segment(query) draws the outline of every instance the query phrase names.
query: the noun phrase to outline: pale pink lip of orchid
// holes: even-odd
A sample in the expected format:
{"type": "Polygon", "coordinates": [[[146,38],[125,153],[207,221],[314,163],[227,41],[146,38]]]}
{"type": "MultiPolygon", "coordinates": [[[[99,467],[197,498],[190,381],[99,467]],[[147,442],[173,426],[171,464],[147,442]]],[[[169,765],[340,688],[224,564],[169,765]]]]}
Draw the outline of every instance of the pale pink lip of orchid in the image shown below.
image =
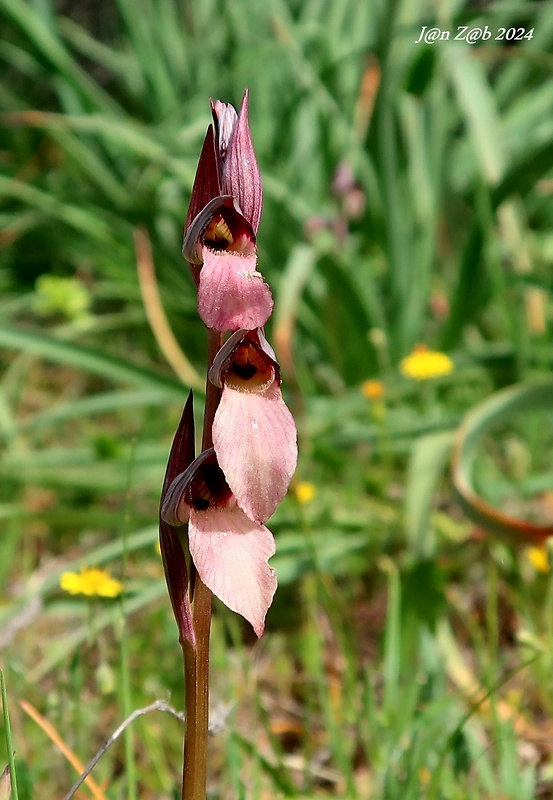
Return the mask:
{"type": "Polygon", "coordinates": [[[258,637],[262,636],[265,625],[265,618],[277,588],[276,571],[268,566],[267,561],[275,552],[275,544],[271,532],[264,526],[250,520],[234,500],[234,506],[205,512],[192,512],[189,529],[189,541],[190,553],[200,577],[207,587],[229,608],[249,621],[258,637]]]}
{"type": "Polygon", "coordinates": [[[204,261],[200,274],[198,290],[198,311],[205,325],[220,332],[233,331],[242,328],[254,328],[264,326],[272,312],[273,302],[270,290],[257,268],[257,257],[255,253],[247,255],[226,251],[218,253],[205,247],[203,251],[204,261]]]}
{"type": "Polygon", "coordinates": [[[278,364],[272,351],[261,330],[240,330],[231,335],[216,357],[209,376],[211,381],[222,388],[222,396],[213,422],[213,441],[218,462],[239,505],[251,519],[263,524],[272,514],[285,495],[297,463],[297,435],[294,420],[282,397],[278,364]]]}
{"type": "Polygon", "coordinates": [[[264,630],[266,613],[272,602],[277,586],[275,571],[267,565],[268,559],[276,552],[272,534],[266,527],[251,520],[238,505],[229,488],[217,462],[214,450],[210,448],[202,453],[185,471],[175,478],[166,493],[161,512],[163,519],[173,527],[187,523],[190,554],[201,580],[227,607],[243,616],[250,622],[257,636],[261,636],[264,630]]]}

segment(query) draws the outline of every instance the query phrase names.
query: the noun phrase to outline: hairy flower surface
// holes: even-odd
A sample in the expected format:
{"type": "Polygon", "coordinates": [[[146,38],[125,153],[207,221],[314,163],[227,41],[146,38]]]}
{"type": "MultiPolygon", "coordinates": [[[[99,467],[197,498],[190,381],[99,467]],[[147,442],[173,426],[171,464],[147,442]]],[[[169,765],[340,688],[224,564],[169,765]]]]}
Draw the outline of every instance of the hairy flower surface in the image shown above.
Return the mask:
{"type": "Polygon", "coordinates": [[[297,436],[294,420],[282,397],[279,370],[274,353],[260,330],[235,332],[227,341],[217,356],[210,372],[210,381],[223,388],[221,400],[213,422],[213,443],[219,464],[239,505],[250,518],[260,523],[266,522],[285,495],[297,463],[297,436]]]}
{"type": "Polygon", "coordinates": [[[400,362],[399,368],[402,375],[413,380],[422,381],[442,376],[451,373],[454,369],[454,363],[451,358],[442,352],[429,350],[425,345],[417,345],[412,352],[400,362]]]}
{"type": "Polygon", "coordinates": [[[251,520],[238,505],[217,462],[215,451],[211,448],[200,455],[185,472],[175,478],[168,490],[162,508],[162,518],[172,526],[188,523],[188,533],[190,554],[201,580],[227,607],[245,617],[251,624],[257,636],[263,635],[265,617],[277,587],[275,571],[267,565],[268,559],[276,552],[272,534],[266,527],[251,520]]]}
{"type": "Polygon", "coordinates": [[[60,578],[60,587],[65,591],[73,595],[81,594],[89,597],[96,596],[114,598],[120,595],[123,589],[123,584],[119,581],[113,578],[106,572],[96,568],[90,569],[82,569],[80,573],[67,571],[63,573],[60,578]]]}
{"type": "MultiPolygon", "coordinates": [[[[198,308],[200,316],[206,326],[221,332],[237,330],[243,328],[253,329],[264,325],[272,312],[273,304],[271,293],[261,274],[257,270],[257,255],[252,241],[250,248],[245,241],[240,249],[217,249],[203,245],[202,250],[203,264],[200,274],[198,290],[198,308]]],[[[231,238],[232,234],[224,220],[213,227],[224,229],[231,238]]]]}

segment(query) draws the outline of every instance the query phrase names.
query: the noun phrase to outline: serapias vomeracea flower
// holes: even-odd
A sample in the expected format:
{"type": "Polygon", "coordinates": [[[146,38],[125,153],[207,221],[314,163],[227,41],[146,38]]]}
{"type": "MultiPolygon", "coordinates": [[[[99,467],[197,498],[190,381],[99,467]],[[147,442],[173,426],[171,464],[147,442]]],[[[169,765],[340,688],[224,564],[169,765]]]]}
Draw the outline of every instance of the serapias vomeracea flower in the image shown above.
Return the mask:
{"type": "Polygon", "coordinates": [[[263,327],[272,312],[273,302],[270,290],[257,268],[256,236],[262,208],[262,191],[260,175],[250,135],[248,119],[248,94],[246,90],[238,115],[232,106],[217,101],[212,107],[215,130],[210,126],[203,146],[186,223],[183,253],[189,263],[198,286],[198,307],[200,316],[207,327],[222,332],[263,327]]]}
{"type": "Polygon", "coordinates": [[[223,391],[213,424],[213,443],[219,464],[232,491],[240,506],[252,520],[263,523],[271,516],[285,495],[297,463],[297,438],[294,420],[282,397],[279,366],[274,352],[260,329],[250,331],[240,330],[232,334],[216,356],[209,373],[210,380],[223,391]]]}
{"type": "Polygon", "coordinates": [[[232,106],[218,101],[212,105],[214,125],[210,125],[203,145],[186,222],[183,250],[198,290],[198,311],[209,332],[211,358],[204,424],[203,452],[195,459],[192,402],[190,397],[174,440],[162,493],[160,513],[160,542],[167,582],[182,641],[195,644],[194,617],[194,582],[189,579],[188,567],[226,605],[246,618],[260,637],[277,585],[276,574],[267,562],[276,550],[272,534],[264,525],[286,493],[297,463],[297,438],[294,420],[282,398],[280,370],[276,357],[262,330],[274,307],[270,290],[257,268],[256,236],[261,215],[262,189],[248,124],[248,96],[246,91],[238,115],[232,106]],[[183,545],[187,524],[189,563],[183,545]]]}
{"type": "Polygon", "coordinates": [[[276,572],[268,566],[268,559],[276,552],[272,534],[265,526],[251,520],[240,507],[232,493],[218,464],[214,449],[210,448],[202,453],[184,472],[177,476],[168,489],[163,500],[161,511],[162,519],[173,528],[188,523],[188,538],[191,557],[202,581],[227,607],[245,617],[251,624],[258,637],[263,633],[266,614],[277,588],[276,572]]]}

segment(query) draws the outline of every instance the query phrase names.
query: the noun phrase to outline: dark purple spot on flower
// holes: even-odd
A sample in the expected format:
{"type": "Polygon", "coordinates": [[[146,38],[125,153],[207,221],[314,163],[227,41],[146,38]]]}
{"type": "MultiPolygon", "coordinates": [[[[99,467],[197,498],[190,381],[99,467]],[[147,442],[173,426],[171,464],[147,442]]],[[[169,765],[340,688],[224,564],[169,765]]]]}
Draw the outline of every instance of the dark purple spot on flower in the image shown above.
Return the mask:
{"type": "Polygon", "coordinates": [[[237,348],[225,379],[226,385],[239,389],[248,383],[248,391],[257,391],[269,385],[274,378],[274,369],[272,363],[251,340],[246,340],[237,348]]]}
{"type": "Polygon", "coordinates": [[[187,488],[187,494],[186,501],[188,505],[198,511],[205,511],[211,508],[221,507],[227,504],[231,496],[231,492],[225,479],[223,472],[217,464],[204,463],[200,466],[187,488]]]}
{"type": "Polygon", "coordinates": [[[193,508],[199,511],[203,510],[207,510],[211,505],[210,499],[202,497],[198,497],[193,500],[193,508]]]}
{"type": "Polygon", "coordinates": [[[243,365],[235,364],[233,372],[234,371],[236,375],[246,380],[250,379],[257,373],[258,369],[256,366],[250,363],[247,363],[243,365]]]}

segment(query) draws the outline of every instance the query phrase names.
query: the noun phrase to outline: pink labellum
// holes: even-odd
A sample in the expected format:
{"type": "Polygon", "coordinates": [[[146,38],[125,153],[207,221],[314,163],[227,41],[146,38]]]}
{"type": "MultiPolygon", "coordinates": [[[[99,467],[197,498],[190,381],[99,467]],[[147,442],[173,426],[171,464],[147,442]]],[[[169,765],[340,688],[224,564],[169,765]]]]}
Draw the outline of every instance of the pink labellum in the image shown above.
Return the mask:
{"type": "Polygon", "coordinates": [[[270,517],[285,495],[297,463],[297,437],[295,424],[291,413],[284,403],[278,382],[274,381],[264,392],[236,390],[224,385],[222,398],[214,419],[213,428],[213,442],[219,465],[223,471],[226,480],[239,505],[251,519],[263,523],[270,517]]]}
{"type": "Polygon", "coordinates": [[[206,326],[221,332],[243,328],[252,329],[265,325],[272,311],[273,303],[271,292],[262,275],[256,270],[257,260],[255,253],[245,255],[238,252],[226,250],[216,251],[204,246],[202,250],[203,256],[203,264],[200,274],[198,292],[198,307],[200,316],[206,326]]]}
{"type": "Polygon", "coordinates": [[[267,528],[250,520],[236,504],[232,503],[223,508],[214,508],[204,511],[192,510],[190,515],[189,538],[190,553],[202,582],[229,608],[240,614],[251,623],[256,635],[260,637],[264,630],[266,613],[272,602],[277,586],[275,571],[267,565],[268,559],[276,552],[273,536],[267,528]]]}

